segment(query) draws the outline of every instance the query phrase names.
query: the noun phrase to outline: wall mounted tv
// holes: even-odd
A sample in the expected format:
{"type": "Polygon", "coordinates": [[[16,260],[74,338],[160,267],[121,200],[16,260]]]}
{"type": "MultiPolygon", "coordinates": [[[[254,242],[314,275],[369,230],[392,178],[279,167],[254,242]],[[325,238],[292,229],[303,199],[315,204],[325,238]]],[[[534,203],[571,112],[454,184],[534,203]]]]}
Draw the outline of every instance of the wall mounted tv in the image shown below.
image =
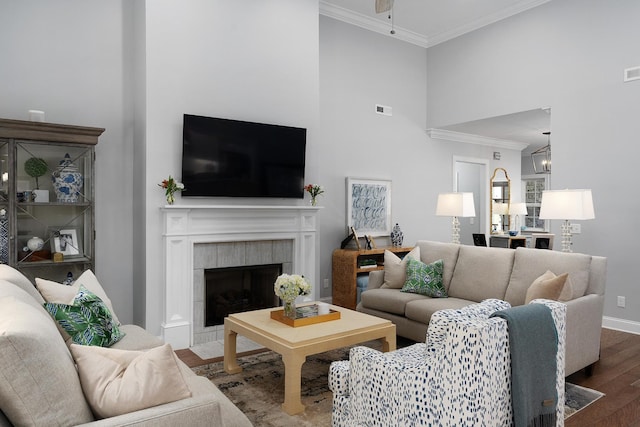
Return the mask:
{"type": "Polygon", "coordinates": [[[181,196],[208,197],[222,196],[238,197],[303,198],[305,165],[306,129],[300,128],[207,117],[185,114],[183,125],[182,181],[186,187],[181,196]]]}

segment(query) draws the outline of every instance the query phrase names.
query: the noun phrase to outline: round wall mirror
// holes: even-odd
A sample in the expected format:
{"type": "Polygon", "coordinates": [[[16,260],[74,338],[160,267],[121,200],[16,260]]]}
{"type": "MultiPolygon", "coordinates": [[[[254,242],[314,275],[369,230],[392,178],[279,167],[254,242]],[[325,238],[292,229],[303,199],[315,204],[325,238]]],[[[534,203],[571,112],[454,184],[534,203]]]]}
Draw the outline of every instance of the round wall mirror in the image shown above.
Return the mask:
{"type": "Polygon", "coordinates": [[[501,234],[507,232],[509,229],[510,185],[510,181],[507,172],[504,168],[496,168],[490,180],[490,187],[491,191],[490,200],[490,226],[491,234],[501,234]]]}

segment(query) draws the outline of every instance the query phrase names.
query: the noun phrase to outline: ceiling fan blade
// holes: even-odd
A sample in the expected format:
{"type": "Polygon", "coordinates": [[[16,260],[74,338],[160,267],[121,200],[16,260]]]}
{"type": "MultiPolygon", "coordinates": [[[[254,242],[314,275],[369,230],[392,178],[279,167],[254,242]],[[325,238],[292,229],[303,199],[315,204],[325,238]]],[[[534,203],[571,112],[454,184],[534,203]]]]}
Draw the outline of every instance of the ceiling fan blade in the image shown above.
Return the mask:
{"type": "Polygon", "coordinates": [[[390,10],[393,6],[394,0],[376,0],[375,3],[376,13],[382,13],[390,10]]]}

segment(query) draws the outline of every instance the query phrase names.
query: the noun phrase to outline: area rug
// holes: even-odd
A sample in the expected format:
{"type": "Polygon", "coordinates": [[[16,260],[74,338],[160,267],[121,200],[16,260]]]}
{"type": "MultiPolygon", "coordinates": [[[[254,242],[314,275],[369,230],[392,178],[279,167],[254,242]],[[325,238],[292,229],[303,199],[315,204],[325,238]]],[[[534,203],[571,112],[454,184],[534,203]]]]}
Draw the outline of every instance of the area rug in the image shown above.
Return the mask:
{"type": "Polygon", "coordinates": [[[565,419],[566,419],[588,406],[605,395],[604,393],[591,389],[569,383],[565,383],[565,419]]]}
{"type": "MultiPolygon", "coordinates": [[[[329,366],[333,361],[348,359],[349,348],[345,348],[309,356],[302,369],[302,382],[301,386],[302,402],[306,407],[305,412],[292,416],[288,415],[281,410],[281,405],[284,399],[284,367],[280,354],[270,351],[238,358],[238,363],[244,370],[237,374],[226,374],[222,362],[213,363],[192,368],[195,373],[208,378],[244,413],[256,427],[283,427],[287,426],[306,427],[329,427],[331,422],[332,394],[327,385],[329,366]]],[[[582,387],[567,383],[566,392],[565,419],[602,397],[602,393],[582,387]]]]}

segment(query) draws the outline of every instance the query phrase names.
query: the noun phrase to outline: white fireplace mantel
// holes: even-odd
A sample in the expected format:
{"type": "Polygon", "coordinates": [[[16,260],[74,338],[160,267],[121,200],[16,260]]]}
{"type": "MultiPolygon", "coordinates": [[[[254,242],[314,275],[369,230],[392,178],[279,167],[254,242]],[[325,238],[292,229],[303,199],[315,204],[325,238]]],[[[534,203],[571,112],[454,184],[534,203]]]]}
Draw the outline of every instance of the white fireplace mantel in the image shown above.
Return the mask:
{"type": "MultiPolygon", "coordinates": [[[[318,284],[318,259],[317,214],[320,208],[311,206],[185,205],[170,205],[162,208],[163,216],[164,265],[163,320],[161,327],[164,340],[172,345],[174,349],[188,348],[193,345],[193,292],[194,244],[203,243],[252,241],[289,239],[293,240],[293,272],[309,277],[312,284],[318,284]]],[[[313,286],[313,299],[319,299],[319,286],[313,286]]]]}

